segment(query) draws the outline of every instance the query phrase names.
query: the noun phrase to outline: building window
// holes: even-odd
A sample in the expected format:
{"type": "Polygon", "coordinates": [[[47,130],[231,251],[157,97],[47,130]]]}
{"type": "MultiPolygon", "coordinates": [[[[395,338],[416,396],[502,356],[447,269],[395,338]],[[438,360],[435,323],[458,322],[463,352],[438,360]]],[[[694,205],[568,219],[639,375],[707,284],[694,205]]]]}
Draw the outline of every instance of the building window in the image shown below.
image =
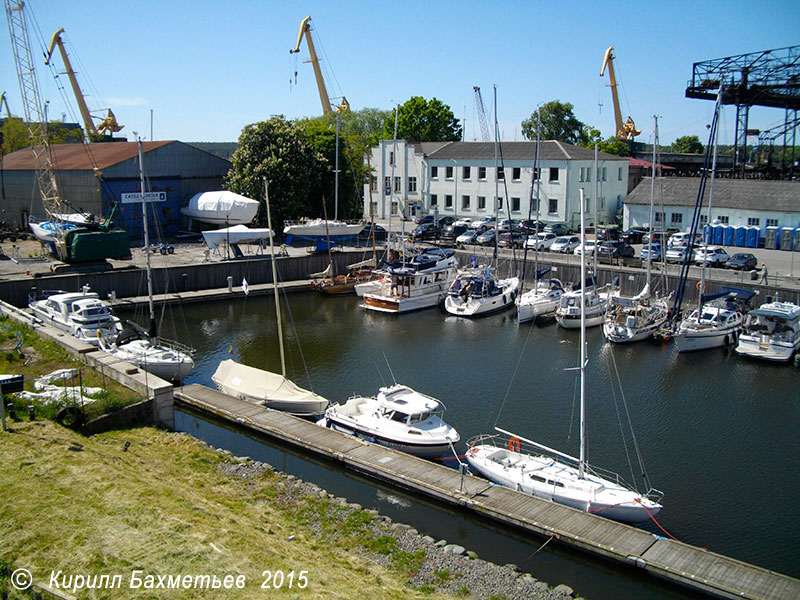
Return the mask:
{"type": "Polygon", "coordinates": [[[465,166],[463,167],[462,168],[462,179],[467,181],[470,177],[471,173],[471,169],[469,166],[465,166]]]}
{"type": "Polygon", "coordinates": [[[707,224],[708,220],[708,218],[707,214],[701,214],[700,217],[700,226],[703,227],[707,224]]]}
{"type": "Polygon", "coordinates": [[[517,167],[514,167],[512,173],[512,179],[515,181],[519,181],[521,178],[521,168],[517,167]]]}
{"type": "Polygon", "coordinates": [[[408,180],[408,191],[410,192],[414,192],[414,194],[417,190],[417,178],[415,177],[409,177],[408,180]]]}
{"type": "Polygon", "coordinates": [[[511,200],[511,208],[512,212],[519,212],[520,210],[520,198],[518,197],[512,197],[511,200]]]}
{"type": "Polygon", "coordinates": [[[622,181],[623,179],[623,169],[624,168],[620,167],[618,169],[618,181],[622,181]]]}
{"type": "Polygon", "coordinates": [[[453,177],[453,167],[451,166],[447,166],[446,169],[446,179],[452,179],[453,177]]]}
{"type": "Polygon", "coordinates": [[[748,226],[760,226],[760,218],[749,217],[747,222],[748,226]]]}
{"type": "Polygon", "coordinates": [[[470,196],[468,195],[463,195],[462,198],[462,209],[467,210],[470,208],[470,196]]]}
{"type": "Polygon", "coordinates": [[[591,214],[592,213],[590,197],[586,196],[584,196],[585,206],[584,210],[587,215],[591,214]]]}
{"type": "Polygon", "coordinates": [[[402,189],[401,184],[401,177],[395,176],[394,179],[394,192],[401,192],[402,189]]]}
{"type": "Polygon", "coordinates": [[[393,166],[394,164],[394,152],[392,151],[390,151],[389,156],[389,166],[393,166]]]}
{"type": "Polygon", "coordinates": [[[434,179],[438,179],[438,167],[436,166],[431,166],[431,178],[434,179]]]}
{"type": "Polygon", "coordinates": [[[602,167],[602,181],[604,181],[604,183],[607,179],[607,167],[602,167]]]}
{"type": "Polygon", "coordinates": [[[559,178],[559,169],[556,167],[551,167],[549,170],[549,181],[552,182],[557,182],[559,178]]]}
{"type": "Polygon", "coordinates": [[[478,207],[477,205],[478,210],[485,210],[486,206],[486,197],[483,196],[479,196],[478,199],[478,207]]]}
{"type": "Polygon", "coordinates": [[[664,218],[665,216],[663,212],[656,211],[655,214],[655,223],[658,224],[663,224],[664,222],[664,218]]]}
{"type": "Polygon", "coordinates": [[[540,210],[540,202],[539,198],[535,198],[534,200],[533,198],[533,203],[532,210],[538,214],[540,210]]]}
{"type": "Polygon", "coordinates": [[[499,180],[503,180],[504,178],[504,167],[498,167],[497,170],[497,179],[499,180]]]}
{"type": "Polygon", "coordinates": [[[558,200],[556,199],[552,199],[552,198],[548,200],[548,213],[551,214],[556,214],[558,211],[558,200]]]}
{"type": "Polygon", "coordinates": [[[766,219],[766,227],[777,227],[778,225],[778,219],[766,219]]]}
{"type": "Polygon", "coordinates": [[[497,197],[496,200],[496,206],[499,211],[502,211],[503,207],[503,198],[501,197],[497,197]]]}
{"type": "Polygon", "coordinates": [[[538,168],[534,168],[532,173],[534,181],[539,180],[541,172],[541,168],[537,167],[538,168]]]}
{"type": "Polygon", "coordinates": [[[391,213],[394,215],[398,214],[398,203],[395,201],[393,201],[391,207],[391,213]]]}
{"type": "Polygon", "coordinates": [[[682,223],[682,214],[680,213],[672,213],[671,216],[671,223],[676,226],[680,226],[682,223]]]}
{"type": "Polygon", "coordinates": [[[438,204],[438,198],[437,194],[431,194],[430,197],[430,206],[437,206],[438,204]]]}
{"type": "Polygon", "coordinates": [[[453,196],[449,194],[445,196],[445,208],[449,209],[452,208],[453,204],[453,196]]]}
{"type": "Polygon", "coordinates": [[[718,216],[717,218],[721,224],[725,224],[725,225],[729,224],[729,217],[725,215],[721,216],[718,216]]]}
{"type": "Polygon", "coordinates": [[[601,196],[600,199],[599,209],[602,210],[606,209],[605,208],[605,198],[601,196]]]}
{"type": "Polygon", "coordinates": [[[579,170],[579,182],[584,182],[585,178],[585,174],[584,173],[585,170],[582,166],[579,170]]]}
{"type": "Polygon", "coordinates": [[[370,190],[373,192],[377,192],[378,185],[377,183],[377,179],[376,177],[371,175],[370,178],[370,190]]]}
{"type": "Polygon", "coordinates": [[[386,196],[391,194],[391,179],[389,176],[385,176],[387,177],[384,177],[384,188],[386,196]]]}
{"type": "Polygon", "coordinates": [[[481,180],[485,180],[486,178],[486,167],[478,167],[478,179],[481,180]]]}

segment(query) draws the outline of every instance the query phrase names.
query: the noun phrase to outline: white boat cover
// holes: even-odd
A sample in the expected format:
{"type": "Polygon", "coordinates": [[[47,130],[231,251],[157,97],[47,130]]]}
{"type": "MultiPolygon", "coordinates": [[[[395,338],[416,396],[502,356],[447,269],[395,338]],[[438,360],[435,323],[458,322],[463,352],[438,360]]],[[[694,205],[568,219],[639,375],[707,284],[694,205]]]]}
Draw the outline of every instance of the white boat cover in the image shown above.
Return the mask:
{"type": "Polygon", "coordinates": [[[264,240],[268,240],[273,233],[267,228],[249,228],[245,225],[236,225],[231,227],[215,230],[202,231],[202,235],[206,243],[212,250],[217,248],[220,244],[225,243],[237,244],[240,243],[255,243],[264,240]]]}
{"type": "Polygon", "coordinates": [[[234,225],[250,223],[255,217],[259,206],[259,202],[234,193],[229,191],[211,191],[196,194],[190,199],[188,205],[181,209],[181,213],[195,220],[215,224],[223,224],[234,225]]]}
{"type": "Polygon", "coordinates": [[[301,388],[282,375],[238,363],[230,358],[220,362],[212,378],[215,384],[223,392],[239,397],[243,396],[253,401],[262,402],[268,406],[275,405],[285,406],[295,405],[303,412],[322,412],[327,405],[329,401],[311,391],[301,388]],[[305,407],[313,407],[313,410],[305,410],[305,407]]]}

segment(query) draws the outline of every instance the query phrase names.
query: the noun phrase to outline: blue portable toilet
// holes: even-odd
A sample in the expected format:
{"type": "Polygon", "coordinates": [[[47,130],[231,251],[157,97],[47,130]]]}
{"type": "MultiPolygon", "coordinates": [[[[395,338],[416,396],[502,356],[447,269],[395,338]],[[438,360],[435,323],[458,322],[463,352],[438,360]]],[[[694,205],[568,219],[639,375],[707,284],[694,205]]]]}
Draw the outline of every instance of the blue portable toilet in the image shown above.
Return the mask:
{"type": "Polygon", "coordinates": [[[791,227],[781,227],[779,233],[779,250],[791,251],[793,248],[793,239],[794,229],[791,227]]]}
{"type": "Polygon", "coordinates": [[[760,244],[760,228],[757,226],[747,226],[747,242],[746,246],[749,248],[758,248],[760,244]]]}
{"type": "Polygon", "coordinates": [[[800,251],[800,227],[798,227],[794,229],[793,241],[793,251],[798,252],[796,251],[800,251]]]}
{"type": "Polygon", "coordinates": [[[780,242],[778,232],[779,228],[775,226],[770,226],[766,228],[764,248],[767,249],[778,249],[780,242]]]}
{"type": "Polygon", "coordinates": [[[727,246],[731,246],[735,244],[735,237],[736,227],[729,225],[723,226],[723,244],[727,246]]]}
{"type": "Polygon", "coordinates": [[[736,227],[735,244],[733,245],[740,247],[746,247],[747,233],[747,228],[744,226],[736,227]]]}
{"type": "Polygon", "coordinates": [[[713,227],[714,231],[714,236],[713,243],[719,245],[723,244],[724,238],[724,231],[725,225],[717,225],[713,227]]]}
{"type": "Polygon", "coordinates": [[[703,242],[709,244],[713,244],[714,230],[713,226],[709,225],[705,225],[703,228],[703,242]]]}

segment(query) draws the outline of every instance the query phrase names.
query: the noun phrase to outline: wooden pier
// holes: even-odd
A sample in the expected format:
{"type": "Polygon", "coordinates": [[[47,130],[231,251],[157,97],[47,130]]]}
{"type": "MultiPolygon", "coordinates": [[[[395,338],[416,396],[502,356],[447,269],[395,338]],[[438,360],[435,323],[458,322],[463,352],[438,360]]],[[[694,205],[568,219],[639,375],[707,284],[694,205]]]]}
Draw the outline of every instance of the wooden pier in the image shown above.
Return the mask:
{"type": "Polygon", "coordinates": [[[343,464],[353,471],[417,494],[421,494],[464,509],[491,520],[558,541],[564,544],[605,558],[637,567],[650,574],[699,591],[726,598],[777,599],[800,598],[800,580],[679,542],[659,537],[640,529],[494,485],[481,478],[461,474],[456,470],[361,440],[261,406],[231,397],[201,385],[191,385],[175,390],[176,405],[183,404],[261,433],[281,442],[343,464]]]}

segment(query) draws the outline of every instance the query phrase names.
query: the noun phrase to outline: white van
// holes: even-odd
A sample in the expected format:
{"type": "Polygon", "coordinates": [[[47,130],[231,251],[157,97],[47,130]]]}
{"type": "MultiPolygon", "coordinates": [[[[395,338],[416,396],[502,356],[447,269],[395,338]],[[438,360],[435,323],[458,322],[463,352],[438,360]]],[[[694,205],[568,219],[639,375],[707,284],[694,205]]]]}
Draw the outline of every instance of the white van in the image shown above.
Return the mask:
{"type": "MultiPolygon", "coordinates": [[[[689,232],[678,232],[680,233],[675,233],[670,236],[667,243],[667,247],[682,246],[689,246],[690,234],[689,232]]],[[[702,242],[702,234],[698,233],[695,233],[695,240],[694,245],[699,246],[702,242]]]]}

